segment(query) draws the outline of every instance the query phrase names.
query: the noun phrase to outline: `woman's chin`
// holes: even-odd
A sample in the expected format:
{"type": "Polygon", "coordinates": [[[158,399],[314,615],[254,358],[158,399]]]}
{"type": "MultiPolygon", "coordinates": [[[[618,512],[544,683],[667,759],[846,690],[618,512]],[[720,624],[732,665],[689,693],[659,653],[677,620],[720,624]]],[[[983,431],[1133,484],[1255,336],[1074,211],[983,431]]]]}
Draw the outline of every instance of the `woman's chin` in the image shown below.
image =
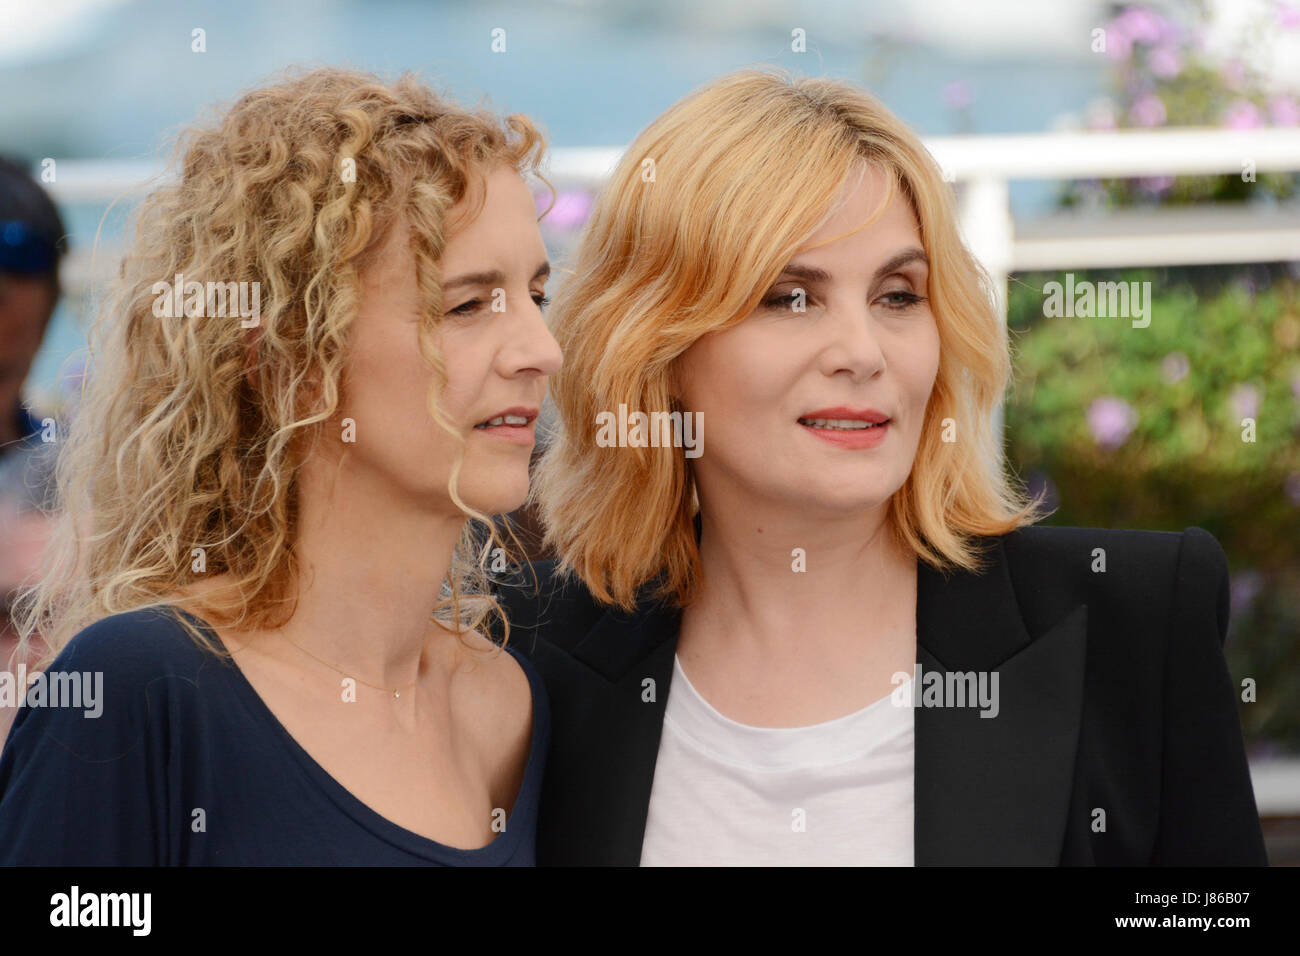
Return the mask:
{"type": "Polygon", "coordinates": [[[804,493],[791,501],[792,509],[812,515],[827,516],[839,516],[847,519],[868,514],[890,498],[888,494],[860,490],[828,489],[821,493],[814,489],[809,493],[804,493]]]}
{"type": "Polygon", "coordinates": [[[526,473],[516,481],[497,481],[478,483],[471,487],[466,487],[463,482],[460,496],[462,501],[469,507],[481,513],[493,515],[513,512],[524,504],[529,490],[528,477],[526,473]]]}

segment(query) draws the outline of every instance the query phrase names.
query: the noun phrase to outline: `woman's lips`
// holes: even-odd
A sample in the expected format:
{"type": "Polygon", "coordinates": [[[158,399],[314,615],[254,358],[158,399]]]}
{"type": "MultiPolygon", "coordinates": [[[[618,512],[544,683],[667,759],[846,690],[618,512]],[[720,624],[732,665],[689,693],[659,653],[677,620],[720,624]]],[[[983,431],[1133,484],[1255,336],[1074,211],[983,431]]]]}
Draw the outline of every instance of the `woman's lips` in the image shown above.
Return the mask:
{"type": "Polygon", "coordinates": [[[836,428],[806,424],[802,420],[798,423],[802,429],[816,437],[834,446],[849,449],[865,449],[877,447],[884,441],[893,420],[863,428],[836,428]]]}
{"type": "Polygon", "coordinates": [[[534,406],[513,406],[502,410],[475,426],[473,432],[503,439],[519,445],[530,446],[535,443],[534,424],[540,411],[534,406]]]}
{"type": "Polygon", "coordinates": [[[522,445],[531,445],[535,443],[534,420],[530,420],[524,425],[502,423],[496,425],[478,426],[473,429],[473,433],[490,436],[522,445]]]}

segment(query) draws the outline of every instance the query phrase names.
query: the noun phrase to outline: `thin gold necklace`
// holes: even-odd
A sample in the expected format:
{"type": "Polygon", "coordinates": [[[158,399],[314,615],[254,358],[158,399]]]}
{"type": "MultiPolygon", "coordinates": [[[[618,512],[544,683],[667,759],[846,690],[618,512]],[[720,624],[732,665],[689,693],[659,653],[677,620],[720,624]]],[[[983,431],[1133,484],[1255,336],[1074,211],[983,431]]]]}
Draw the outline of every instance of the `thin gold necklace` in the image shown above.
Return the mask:
{"type": "MultiPolygon", "coordinates": [[[[374,689],[378,689],[386,693],[391,692],[394,699],[400,699],[400,692],[414,686],[418,682],[418,678],[414,681],[396,688],[391,688],[371,683],[353,675],[324,660],[289,638],[281,630],[280,635],[283,639],[313,659],[348,678],[359,682],[374,689]]],[[[421,658],[428,642],[426,641],[421,653],[421,658]]]]}

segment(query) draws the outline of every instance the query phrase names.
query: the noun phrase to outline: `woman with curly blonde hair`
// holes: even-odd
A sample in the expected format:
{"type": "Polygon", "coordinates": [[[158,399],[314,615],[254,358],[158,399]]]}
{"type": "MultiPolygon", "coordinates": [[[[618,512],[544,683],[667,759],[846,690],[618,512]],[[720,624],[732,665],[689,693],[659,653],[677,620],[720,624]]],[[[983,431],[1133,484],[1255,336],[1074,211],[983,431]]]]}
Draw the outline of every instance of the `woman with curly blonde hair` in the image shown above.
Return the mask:
{"type": "Polygon", "coordinates": [[[407,77],[388,85],[369,75],[324,68],[246,94],[215,123],[190,131],[181,143],[179,172],[143,201],[116,299],[91,334],[91,375],[58,465],[62,515],[43,579],[20,599],[23,641],[42,636],[54,660],[30,684],[0,761],[0,864],[528,864],[549,729],[546,695],[527,659],[484,638],[478,628],[500,610],[484,592],[485,561],[499,559],[491,515],[512,511],[526,497],[534,418],[561,355],[541,316],[549,268],[526,175],[535,174],[545,143],[530,120],[462,110],[407,77]]]}
{"type": "Polygon", "coordinates": [[[566,365],[552,385],[561,427],[544,452],[533,487],[555,560],[538,566],[540,585],[502,590],[518,642],[529,648],[558,706],[537,838],[539,864],[825,865],[1262,863],[1265,858],[1222,641],[1227,622],[1227,566],[1221,547],[1200,528],[1182,534],[1035,526],[1042,513],[1005,470],[994,412],[1010,377],[1010,345],[985,277],[959,237],[948,184],[916,136],[872,96],[847,83],[745,70],[712,83],[675,104],[632,142],[596,206],[552,313],[566,365]]]}

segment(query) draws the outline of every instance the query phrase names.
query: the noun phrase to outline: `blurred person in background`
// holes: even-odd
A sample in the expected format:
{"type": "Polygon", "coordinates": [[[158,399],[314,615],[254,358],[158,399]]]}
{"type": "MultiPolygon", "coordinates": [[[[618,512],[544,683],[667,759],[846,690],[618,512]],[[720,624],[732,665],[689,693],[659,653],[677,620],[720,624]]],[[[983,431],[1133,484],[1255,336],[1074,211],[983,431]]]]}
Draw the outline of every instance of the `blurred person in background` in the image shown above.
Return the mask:
{"type": "MultiPolygon", "coordinates": [[[[59,265],[68,248],[64,226],[53,201],[20,163],[0,156],[0,669],[15,670],[16,636],[8,613],[18,585],[33,580],[51,522],[43,512],[51,506],[54,443],[42,441],[42,418],[22,403],[22,388],[38,352],[60,296],[59,265]]],[[[5,738],[15,710],[8,701],[0,700],[0,741],[5,738]]]]}

